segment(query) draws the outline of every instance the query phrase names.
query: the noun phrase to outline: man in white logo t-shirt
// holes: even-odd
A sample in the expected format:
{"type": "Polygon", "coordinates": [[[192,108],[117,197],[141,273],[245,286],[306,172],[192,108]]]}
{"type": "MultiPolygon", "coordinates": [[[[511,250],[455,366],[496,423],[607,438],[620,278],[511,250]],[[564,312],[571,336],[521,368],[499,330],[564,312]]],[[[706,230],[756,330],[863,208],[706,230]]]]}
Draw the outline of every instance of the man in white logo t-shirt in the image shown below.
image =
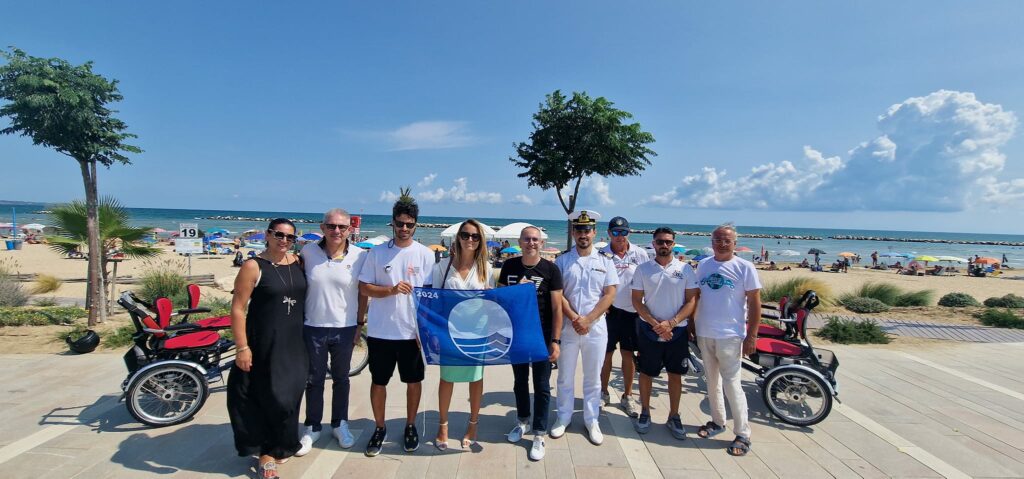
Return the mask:
{"type": "Polygon", "coordinates": [[[712,420],[698,429],[698,437],[711,437],[725,430],[725,407],[722,390],[728,398],[734,422],[733,430],[736,437],[727,449],[730,455],[741,456],[746,454],[750,447],[750,432],[746,399],[740,383],[742,356],[754,353],[761,313],[760,282],[753,264],[734,255],[736,244],[736,230],[730,223],[715,228],[712,234],[712,245],[715,255],[699,262],[696,273],[697,287],[689,290],[697,293],[698,302],[695,317],[697,343],[700,348],[707,378],[708,398],[712,420]]]}

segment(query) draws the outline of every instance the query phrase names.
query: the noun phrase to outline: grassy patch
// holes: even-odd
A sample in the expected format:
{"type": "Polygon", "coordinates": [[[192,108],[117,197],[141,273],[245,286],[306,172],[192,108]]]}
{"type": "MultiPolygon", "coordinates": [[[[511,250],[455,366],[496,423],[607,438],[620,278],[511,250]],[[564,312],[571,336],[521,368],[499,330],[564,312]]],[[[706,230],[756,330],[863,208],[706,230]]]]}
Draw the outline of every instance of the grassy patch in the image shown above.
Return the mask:
{"type": "Polygon", "coordinates": [[[1021,296],[1015,295],[1011,293],[1001,297],[992,297],[985,300],[984,305],[988,307],[999,308],[1010,308],[1017,309],[1024,308],[1024,300],[1021,296]]]}
{"type": "Polygon", "coordinates": [[[33,304],[38,307],[50,307],[57,306],[58,304],[56,299],[52,297],[44,297],[42,298],[38,298],[34,300],[33,304]]]}
{"type": "Polygon", "coordinates": [[[761,295],[762,301],[769,302],[777,302],[784,296],[789,297],[792,301],[801,298],[804,293],[809,290],[814,290],[817,294],[820,301],[823,305],[832,304],[833,297],[831,287],[822,281],[814,278],[801,276],[791,278],[766,284],[761,291],[761,295]]]}
{"type": "Polygon", "coordinates": [[[934,295],[934,291],[930,290],[920,290],[918,291],[908,292],[904,293],[897,297],[895,303],[891,306],[900,307],[911,307],[928,306],[932,304],[934,295]]]}
{"type": "Polygon", "coordinates": [[[874,298],[864,297],[853,297],[843,299],[843,306],[850,311],[857,313],[878,313],[886,311],[890,309],[888,305],[874,298]]]}
{"type": "Polygon", "coordinates": [[[88,314],[85,309],[76,307],[42,307],[38,308],[30,307],[17,308],[1,307],[0,312],[0,327],[17,326],[72,325],[75,319],[85,318],[88,314]]]}
{"type": "Polygon", "coordinates": [[[840,299],[840,303],[845,305],[848,300],[855,298],[873,298],[889,306],[901,307],[918,306],[927,306],[931,304],[934,293],[932,290],[924,290],[907,292],[895,285],[890,283],[874,282],[866,282],[853,292],[843,295],[840,299]]]}
{"type": "Polygon", "coordinates": [[[165,297],[170,299],[175,308],[187,308],[187,281],[184,274],[184,268],[181,263],[173,260],[149,262],[141,276],[139,292],[142,299],[151,302],[157,298],[165,297]]]}
{"type": "Polygon", "coordinates": [[[945,295],[939,299],[938,304],[939,306],[948,307],[976,307],[981,305],[974,297],[966,293],[957,292],[953,292],[945,295]]]}
{"type": "Polygon", "coordinates": [[[101,344],[108,348],[119,348],[126,347],[132,344],[134,335],[136,331],[135,327],[132,325],[125,325],[127,326],[122,326],[113,331],[100,334],[101,338],[101,344]]]}
{"type": "Polygon", "coordinates": [[[845,344],[886,344],[890,342],[890,338],[881,328],[878,323],[870,320],[847,320],[832,316],[827,319],[824,327],[816,331],[814,335],[827,339],[831,342],[845,344]]]}
{"type": "Polygon", "coordinates": [[[1024,319],[1015,312],[1009,309],[1001,309],[989,308],[976,315],[981,323],[989,326],[1007,328],[1024,329],[1024,319]]]}
{"type": "Polygon", "coordinates": [[[62,280],[53,276],[45,274],[38,274],[35,282],[31,290],[31,294],[46,294],[58,290],[62,284],[62,280]]]}

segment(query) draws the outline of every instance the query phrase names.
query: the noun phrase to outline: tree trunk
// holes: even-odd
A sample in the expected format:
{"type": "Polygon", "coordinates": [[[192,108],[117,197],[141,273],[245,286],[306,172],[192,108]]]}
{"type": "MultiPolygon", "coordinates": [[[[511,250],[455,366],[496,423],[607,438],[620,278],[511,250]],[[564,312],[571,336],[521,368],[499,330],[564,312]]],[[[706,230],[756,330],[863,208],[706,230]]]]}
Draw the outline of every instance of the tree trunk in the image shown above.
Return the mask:
{"type": "Polygon", "coordinates": [[[87,243],[88,251],[88,289],[87,306],[89,307],[88,326],[92,327],[106,319],[106,311],[104,297],[103,277],[101,267],[101,258],[104,253],[100,244],[98,225],[98,193],[96,173],[96,162],[79,160],[86,194],[87,219],[86,217],[88,239],[87,243]]]}

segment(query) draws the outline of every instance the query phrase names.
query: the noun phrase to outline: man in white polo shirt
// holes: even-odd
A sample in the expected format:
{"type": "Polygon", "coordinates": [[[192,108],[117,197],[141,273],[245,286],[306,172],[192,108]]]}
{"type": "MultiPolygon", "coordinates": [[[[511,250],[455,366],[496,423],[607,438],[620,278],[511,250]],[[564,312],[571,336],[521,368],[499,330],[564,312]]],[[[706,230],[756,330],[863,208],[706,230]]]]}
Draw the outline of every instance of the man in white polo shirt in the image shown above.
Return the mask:
{"type": "Polygon", "coordinates": [[[648,433],[651,424],[650,401],[653,378],[658,377],[664,368],[668,372],[669,413],[666,424],[672,435],[679,440],[685,439],[685,431],[678,411],[682,389],[682,375],[687,372],[689,355],[687,318],[693,315],[696,308],[696,294],[686,290],[696,286],[695,274],[690,265],[675,258],[672,253],[675,235],[672,229],[660,226],[653,234],[656,254],[655,259],[640,265],[636,270],[632,280],[632,301],[642,321],[637,337],[639,359],[641,411],[634,427],[641,434],[648,433]]]}
{"type": "Polygon", "coordinates": [[[590,441],[598,446],[604,440],[598,424],[600,409],[600,375],[608,339],[604,315],[614,298],[619,281],[612,259],[593,250],[593,242],[598,214],[590,210],[581,210],[571,216],[575,246],[558,257],[555,262],[563,276],[563,323],[561,352],[558,359],[557,400],[557,421],[550,431],[551,438],[559,438],[564,434],[574,411],[574,387],[577,361],[582,355],[584,405],[583,410],[584,422],[590,441]]]}
{"type": "Polygon", "coordinates": [[[695,318],[697,341],[704,361],[708,392],[708,399],[712,420],[698,429],[698,436],[705,438],[724,432],[726,423],[723,390],[728,399],[734,423],[733,428],[736,437],[726,450],[733,456],[746,455],[750,448],[750,431],[746,398],[740,383],[742,355],[754,354],[761,313],[760,282],[754,264],[734,255],[737,234],[734,225],[724,224],[713,231],[711,240],[714,256],[702,260],[697,267],[697,285],[688,288],[687,293],[696,293],[698,299],[695,318]]]}
{"type": "Polygon", "coordinates": [[[321,433],[324,404],[323,396],[326,372],[329,364],[332,380],[331,426],[333,434],[342,448],[350,448],[355,440],[348,426],[348,412],[350,385],[348,376],[353,349],[367,310],[367,296],[359,294],[358,275],[365,259],[365,250],[349,243],[350,216],[344,209],[336,208],[326,212],[320,225],[324,236],[320,241],[307,243],[301,251],[308,286],[305,303],[304,337],[309,357],[309,375],[305,392],[306,406],[305,429],[300,439],[301,447],[296,456],[308,454],[321,433]]]}

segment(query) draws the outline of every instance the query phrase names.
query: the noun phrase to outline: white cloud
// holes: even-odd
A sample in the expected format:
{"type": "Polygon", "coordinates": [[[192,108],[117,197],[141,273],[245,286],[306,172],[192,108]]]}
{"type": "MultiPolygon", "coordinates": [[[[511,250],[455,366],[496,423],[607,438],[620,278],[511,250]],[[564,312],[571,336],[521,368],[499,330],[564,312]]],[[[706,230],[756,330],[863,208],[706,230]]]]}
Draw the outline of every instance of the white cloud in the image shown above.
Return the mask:
{"type": "MultiPolygon", "coordinates": [[[[610,186],[605,178],[598,176],[583,178],[580,188],[579,197],[576,203],[577,209],[580,207],[611,206],[616,203],[610,194],[610,186]]],[[[571,193],[571,189],[565,193],[571,193]]],[[[557,197],[553,200],[557,203],[557,197]]]]}
{"type": "Polygon", "coordinates": [[[430,186],[437,177],[437,173],[430,173],[417,183],[417,186],[421,188],[425,187],[430,186]]]}
{"type": "MultiPolygon", "coordinates": [[[[431,190],[417,192],[413,190],[413,196],[419,201],[426,203],[440,203],[444,202],[461,203],[477,203],[498,204],[502,202],[502,195],[496,192],[476,191],[468,191],[468,179],[464,177],[454,179],[454,185],[446,189],[441,187],[431,190]]],[[[378,201],[385,202],[393,202],[398,198],[398,194],[391,191],[382,191],[378,201]]],[[[426,178],[436,177],[433,173],[426,178]]]]}
{"type": "Polygon", "coordinates": [[[511,202],[515,204],[520,204],[530,206],[535,204],[535,201],[529,197],[523,194],[517,194],[511,202]]]}
{"type": "Polygon", "coordinates": [[[476,139],[467,132],[468,123],[459,121],[419,121],[400,127],[386,134],[393,145],[393,150],[401,151],[406,150],[439,149],[457,148],[469,146],[475,143],[476,139]]]}
{"type": "Polygon", "coordinates": [[[1007,158],[998,150],[1015,134],[1017,116],[998,105],[979,102],[973,93],[940,90],[923,97],[914,97],[892,106],[877,119],[881,135],[850,150],[845,161],[837,156],[829,157],[806,145],[803,158],[796,162],[769,163],[752,168],[747,175],[729,180],[726,171],[704,166],[700,174],[684,177],[680,185],[662,194],[651,196],[640,203],[677,207],[736,209],[826,210],[962,211],[980,202],[1001,206],[1024,199],[1024,179],[997,180],[1007,158]]]}

